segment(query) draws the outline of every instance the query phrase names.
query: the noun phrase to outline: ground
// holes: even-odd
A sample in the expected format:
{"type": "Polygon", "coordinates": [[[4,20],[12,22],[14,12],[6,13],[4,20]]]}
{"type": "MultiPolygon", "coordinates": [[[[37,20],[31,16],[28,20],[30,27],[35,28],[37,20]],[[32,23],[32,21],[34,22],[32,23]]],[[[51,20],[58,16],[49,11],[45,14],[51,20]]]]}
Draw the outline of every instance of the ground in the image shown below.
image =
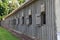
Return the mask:
{"type": "Polygon", "coordinates": [[[17,38],[17,37],[13,35],[5,29],[1,27],[0,28],[0,40],[19,40],[19,38],[17,38]]]}

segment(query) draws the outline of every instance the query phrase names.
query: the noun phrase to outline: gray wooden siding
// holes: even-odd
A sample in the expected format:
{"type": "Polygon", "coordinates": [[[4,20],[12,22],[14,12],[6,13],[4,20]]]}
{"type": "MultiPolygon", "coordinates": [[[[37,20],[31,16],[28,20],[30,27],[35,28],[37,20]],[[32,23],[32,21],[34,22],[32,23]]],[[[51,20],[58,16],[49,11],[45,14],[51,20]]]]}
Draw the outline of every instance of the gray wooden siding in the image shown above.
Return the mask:
{"type": "MultiPolygon", "coordinates": [[[[55,18],[55,13],[54,8],[55,10],[54,6],[55,0],[37,0],[37,1],[26,7],[22,9],[13,15],[9,17],[3,21],[1,22],[2,26],[3,26],[15,29],[16,30],[23,33],[24,34],[33,38],[36,40],[57,40],[56,35],[56,31],[55,20],[54,22],[55,18]],[[41,4],[42,2],[45,3],[46,7],[46,24],[42,26],[39,27],[36,23],[36,14],[41,14],[41,4]],[[26,23],[26,20],[29,20],[25,18],[27,17],[25,16],[29,16],[29,8],[32,12],[31,11],[32,15],[32,24],[28,26],[26,23]],[[21,23],[17,25],[16,23],[16,25],[12,25],[11,23],[13,19],[18,19],[19,18],[20,18],[20,22],[18,23],[21,23]],[[24,23],[25,24],[21,25],[22,19],[21,21],[22,11],[24,15],[24,23]]],[[[41,18],[40,21],[41,23],[41,18]]],[[[17,21],[18,21],[19,20],[17,20],[17,21]]],[[[39,21],[39,20],[38,19],[38,21],[39,21]]],[[[41,24],[40,23],[40,25],[41,25],[41,24]]]]}

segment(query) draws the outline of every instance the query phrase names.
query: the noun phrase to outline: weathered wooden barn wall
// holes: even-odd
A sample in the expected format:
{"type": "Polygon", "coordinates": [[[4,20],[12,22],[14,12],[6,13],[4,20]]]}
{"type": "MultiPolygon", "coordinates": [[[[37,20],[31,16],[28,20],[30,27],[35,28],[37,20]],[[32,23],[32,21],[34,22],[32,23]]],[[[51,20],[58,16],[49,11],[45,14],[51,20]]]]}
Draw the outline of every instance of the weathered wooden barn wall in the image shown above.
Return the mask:
{"type": "Polygon", "coordinates": [[[60,0],[56,1],[58,0],[56,0],[55,6],[56,12],[55,10],[56,16],[56,20],[57,28],[57,32],[60,32],[60,0]]]}
{"type": "Polygon", "coordinates": [[[31,3],[28,2],[29,3],[28,5],[25,5],[25,6],[23,5],[24,7],[21,7],[20,9],[18,9],[18,11],[15,12],[13,12],[13,15],[11,15],[5,18],[4,18],[5,20],[2,21],[1,24],[3,27],[8,27],[8,28],[11,28],[17,31],[20,32],[32,38],[34,38],[35,40],[57,40],[57,36],[56,36],[56,26],[55,26],[55,0],[34,0],[34,2],[31,3]],[[41,25],[41,16],[40,19],[38,19],[38,21],[37,21],[37,16],[36,15],[38,15],[38,16],[41,15],[41,10],[43,10],[41,9],[41,5],[42,3],[44,4],[46,9],[45,11],[46,11],[46,24],[43,25],[41,25]],[[28,20],[28,17],[30,12],[32,14],[32,24],[31,25],[28,25],[29,21],[27,21],[28,20]],[[22,19],[21,18],[22,16],[24,16],[24,24],[22,24],[22,19]],[[13,24],[13,20],[16,19],[16,23],[13,24]],[[37,25],[38,23],[39,25],[37,25]],[[21,9],[21,8],[23,8],[21,9]],[[38,21],[39,21],[39,22],[38,21]],[[40,24],[39,23],[40,23],[40,24]]]}
{"type": "Polygon", "coordinates": [[[57,40],[60,40],[60,0],[56,0],[55,3],[55,7],[56,11],[55,9],[56,19],[56,23],[57,35],[57,40]]]}

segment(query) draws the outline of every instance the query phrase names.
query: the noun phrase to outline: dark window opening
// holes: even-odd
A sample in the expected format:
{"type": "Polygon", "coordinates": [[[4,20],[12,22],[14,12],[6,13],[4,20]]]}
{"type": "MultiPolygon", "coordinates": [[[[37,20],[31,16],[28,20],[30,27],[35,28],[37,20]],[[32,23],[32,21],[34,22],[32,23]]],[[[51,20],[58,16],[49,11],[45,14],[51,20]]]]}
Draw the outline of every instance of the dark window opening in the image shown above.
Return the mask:
{"type": "Polygon", "coordinates": [[[41,25],[46,24],[46,14],[47,13],[43,12],[41,14],[41,25]]]}
{"type": "Polygon", "coordinates": [[[24,17],[22,17],[22,24],[24,24],[24,17]]]}
{"type": "Polygon", "coordinates": [[[29,15],[29,24],[32,24],[32,15],[29,15]]]}

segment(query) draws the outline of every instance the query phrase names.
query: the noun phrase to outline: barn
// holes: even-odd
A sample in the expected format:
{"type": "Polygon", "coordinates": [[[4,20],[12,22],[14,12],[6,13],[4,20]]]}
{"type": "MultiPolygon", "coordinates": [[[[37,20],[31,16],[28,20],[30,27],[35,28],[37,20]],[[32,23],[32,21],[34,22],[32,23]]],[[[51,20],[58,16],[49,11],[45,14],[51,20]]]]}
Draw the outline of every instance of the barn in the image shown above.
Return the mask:
{"type": "MultiPolygon", "coordinates": [[[[60,13],[59,9],[60,10],[59,6],[60,8],[59,0],[30,0],[28,1],[27,1],[20,6],[20,7],[16,9],[6,16],[5,16],[1,22],[1,26],[6,27],[4,28],[8,28],[8,30],[11,29],[20,34],[24,34],[22,35],[27,36],[26,38],[30,37],[32,39],[31,40],[32,40],[33,39],[34,40],[60,40],[60,39],[58,39],[58,36],[60,36],[59,33],[60,35],[60,19],[59,21],[60,17],[59,11],[60,13]]],[[[29,40],[31,39],[28,39],[26,40],[29,40]]]]}

